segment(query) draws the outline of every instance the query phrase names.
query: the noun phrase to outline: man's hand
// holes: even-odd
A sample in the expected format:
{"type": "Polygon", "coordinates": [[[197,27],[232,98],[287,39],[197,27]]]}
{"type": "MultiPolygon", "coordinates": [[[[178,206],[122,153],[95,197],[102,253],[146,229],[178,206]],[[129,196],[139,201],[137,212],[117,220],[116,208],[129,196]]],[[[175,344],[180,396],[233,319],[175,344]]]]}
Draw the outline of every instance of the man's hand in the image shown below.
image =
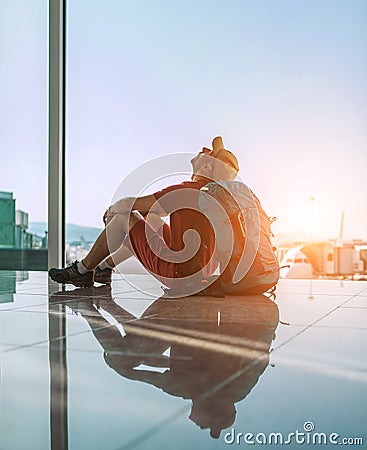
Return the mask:
{"type": "Polygon", "coordinates": [[[112,206],[110,206],[104,213],[103,217],[103,221],[105,225],[106,226],[109,222],[117,213],[117,212],[112,209],[112,206]]]}
{"type": "Polygon", "coordinates": [[[108,208],[104,213],[103,217],[103,221],[104,225],[107,225],[108,212],[108,208]]]}
{"type": "Polygon", "coordinates": [[[103,216],[103,221],[106,226],[108,223],[115,215],[120,214],[125,214],[130,213],[136,200],[136,198],[132,197],[127,197],[118,201],[108,208],[105,212],[103,216]]]}
{"type": "Polygon", "coordinates": [[[127,197],[120,200],[115,203],[106,210],[103,216],[103,221],[106,226],[114,216],[118,214],[130,214],[131,210],[136,210],[145,216],[153,208],[153,212],[161,217],[167,216],[167,213],[161,208],[153,195],[148,195],[146,196],[137,198],[133,197],[127,197]]]}

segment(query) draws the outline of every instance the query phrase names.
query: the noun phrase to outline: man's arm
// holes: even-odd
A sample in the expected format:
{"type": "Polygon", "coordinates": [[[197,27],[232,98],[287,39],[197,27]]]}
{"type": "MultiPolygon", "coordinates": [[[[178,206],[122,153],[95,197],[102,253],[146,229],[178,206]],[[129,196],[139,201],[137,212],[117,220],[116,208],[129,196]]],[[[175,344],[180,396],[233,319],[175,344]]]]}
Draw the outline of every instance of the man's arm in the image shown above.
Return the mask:
{"type": "Polygon", "coordinates": [[[156,193],[140,197],[126,197],[116,202],[115,204],[108,208],[103,217],[104,223],[111,219],[115,214],[125,214],[129,213],[133,210],[137,211],[145,217],[149,212],[157,215],[160,217],[164,217],[168,215],[171,210],[175,210],[177,206],[177,202],[170,196],[165,197],[167,193],[182,189],[187,187],[188,182],[170,186],[157,192],[156,193]],[[166,200],[162,206],[158,203],[162,198],[166,198],[166,200]]]}
{"type": "Polygon", "coordinates": [[[161,208],[153,194],[150,195],[144,196],[136,198],[134,197],[127,197],[120,200],[115,203],[115,204],[108,208],[104,216],[104,220],[105,222],[113,216],[117,214],[123,214],[130,213],[130,211],[135,210],[139,212],[145,216],[148,212],[158,214],[161,218],[168,214],[161,208]]]}

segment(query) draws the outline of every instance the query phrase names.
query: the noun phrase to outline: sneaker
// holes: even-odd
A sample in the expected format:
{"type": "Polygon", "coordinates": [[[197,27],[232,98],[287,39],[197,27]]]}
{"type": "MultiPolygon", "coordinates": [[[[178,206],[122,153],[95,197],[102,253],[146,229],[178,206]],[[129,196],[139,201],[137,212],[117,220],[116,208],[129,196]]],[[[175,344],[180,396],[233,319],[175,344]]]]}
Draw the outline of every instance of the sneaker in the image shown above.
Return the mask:
{"type": "Polygon", "coordinates": [[[95,270],[94,281],[103,284],[110,285],[112,280],[112,276],[113,270],[108,268],[101,270],[98,266],[95,270]]]}
{"type": "Polygon", "coordinates": [[[60,283],[65,284],[70,283],[77,287],[88,287],[93,286],[94,280],[94,271],[89,271],[85,274],[80,274],[77,269],[77,260],[72,265],[64,269],[52,268],[49,271],[49,275],[52,280],[60,283]]]}

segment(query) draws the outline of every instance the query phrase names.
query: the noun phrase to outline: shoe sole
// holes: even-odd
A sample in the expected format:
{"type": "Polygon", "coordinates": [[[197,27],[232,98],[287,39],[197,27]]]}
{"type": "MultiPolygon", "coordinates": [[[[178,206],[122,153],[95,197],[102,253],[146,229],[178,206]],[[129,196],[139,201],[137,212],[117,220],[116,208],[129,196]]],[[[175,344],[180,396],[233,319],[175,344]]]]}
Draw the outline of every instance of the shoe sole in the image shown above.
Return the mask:
{"type": "Polygon", "coordinates": [[[62,285],[69,284],[76,286],[74,287],[85,288],[92,287],[94,283],[80,283],[68,281],[69,282],[61,282],[56,280],[51,277],[53,280],[59,284],[64,284],[62,285]]]}
{"type": "Polygon", "coordinates": [[[94,281],[98,283],[106,285],[110,285],[111,284],[111,280],[106,280],[95,278],[94,281]]]}

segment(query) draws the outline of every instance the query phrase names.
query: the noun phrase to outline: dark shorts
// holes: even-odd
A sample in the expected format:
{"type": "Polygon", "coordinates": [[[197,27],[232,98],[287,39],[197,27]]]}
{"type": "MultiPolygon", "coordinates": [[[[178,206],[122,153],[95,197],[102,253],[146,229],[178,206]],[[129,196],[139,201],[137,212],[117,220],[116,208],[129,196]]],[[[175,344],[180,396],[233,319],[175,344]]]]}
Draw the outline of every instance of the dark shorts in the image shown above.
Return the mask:
{"type": "Polygon", "coordinates": [[[170,228],[166,223],[162,229],[162,234],[157,232],[144,220],[140,220],[130,229],[129,236],[126,240],[125,244],[134,254],[142,264],[151,274],[165,285],[169,285],[173,280],[175,276],[175,262],[170,262],[173,252],[168,246],[170,239],[170,228]]]}

